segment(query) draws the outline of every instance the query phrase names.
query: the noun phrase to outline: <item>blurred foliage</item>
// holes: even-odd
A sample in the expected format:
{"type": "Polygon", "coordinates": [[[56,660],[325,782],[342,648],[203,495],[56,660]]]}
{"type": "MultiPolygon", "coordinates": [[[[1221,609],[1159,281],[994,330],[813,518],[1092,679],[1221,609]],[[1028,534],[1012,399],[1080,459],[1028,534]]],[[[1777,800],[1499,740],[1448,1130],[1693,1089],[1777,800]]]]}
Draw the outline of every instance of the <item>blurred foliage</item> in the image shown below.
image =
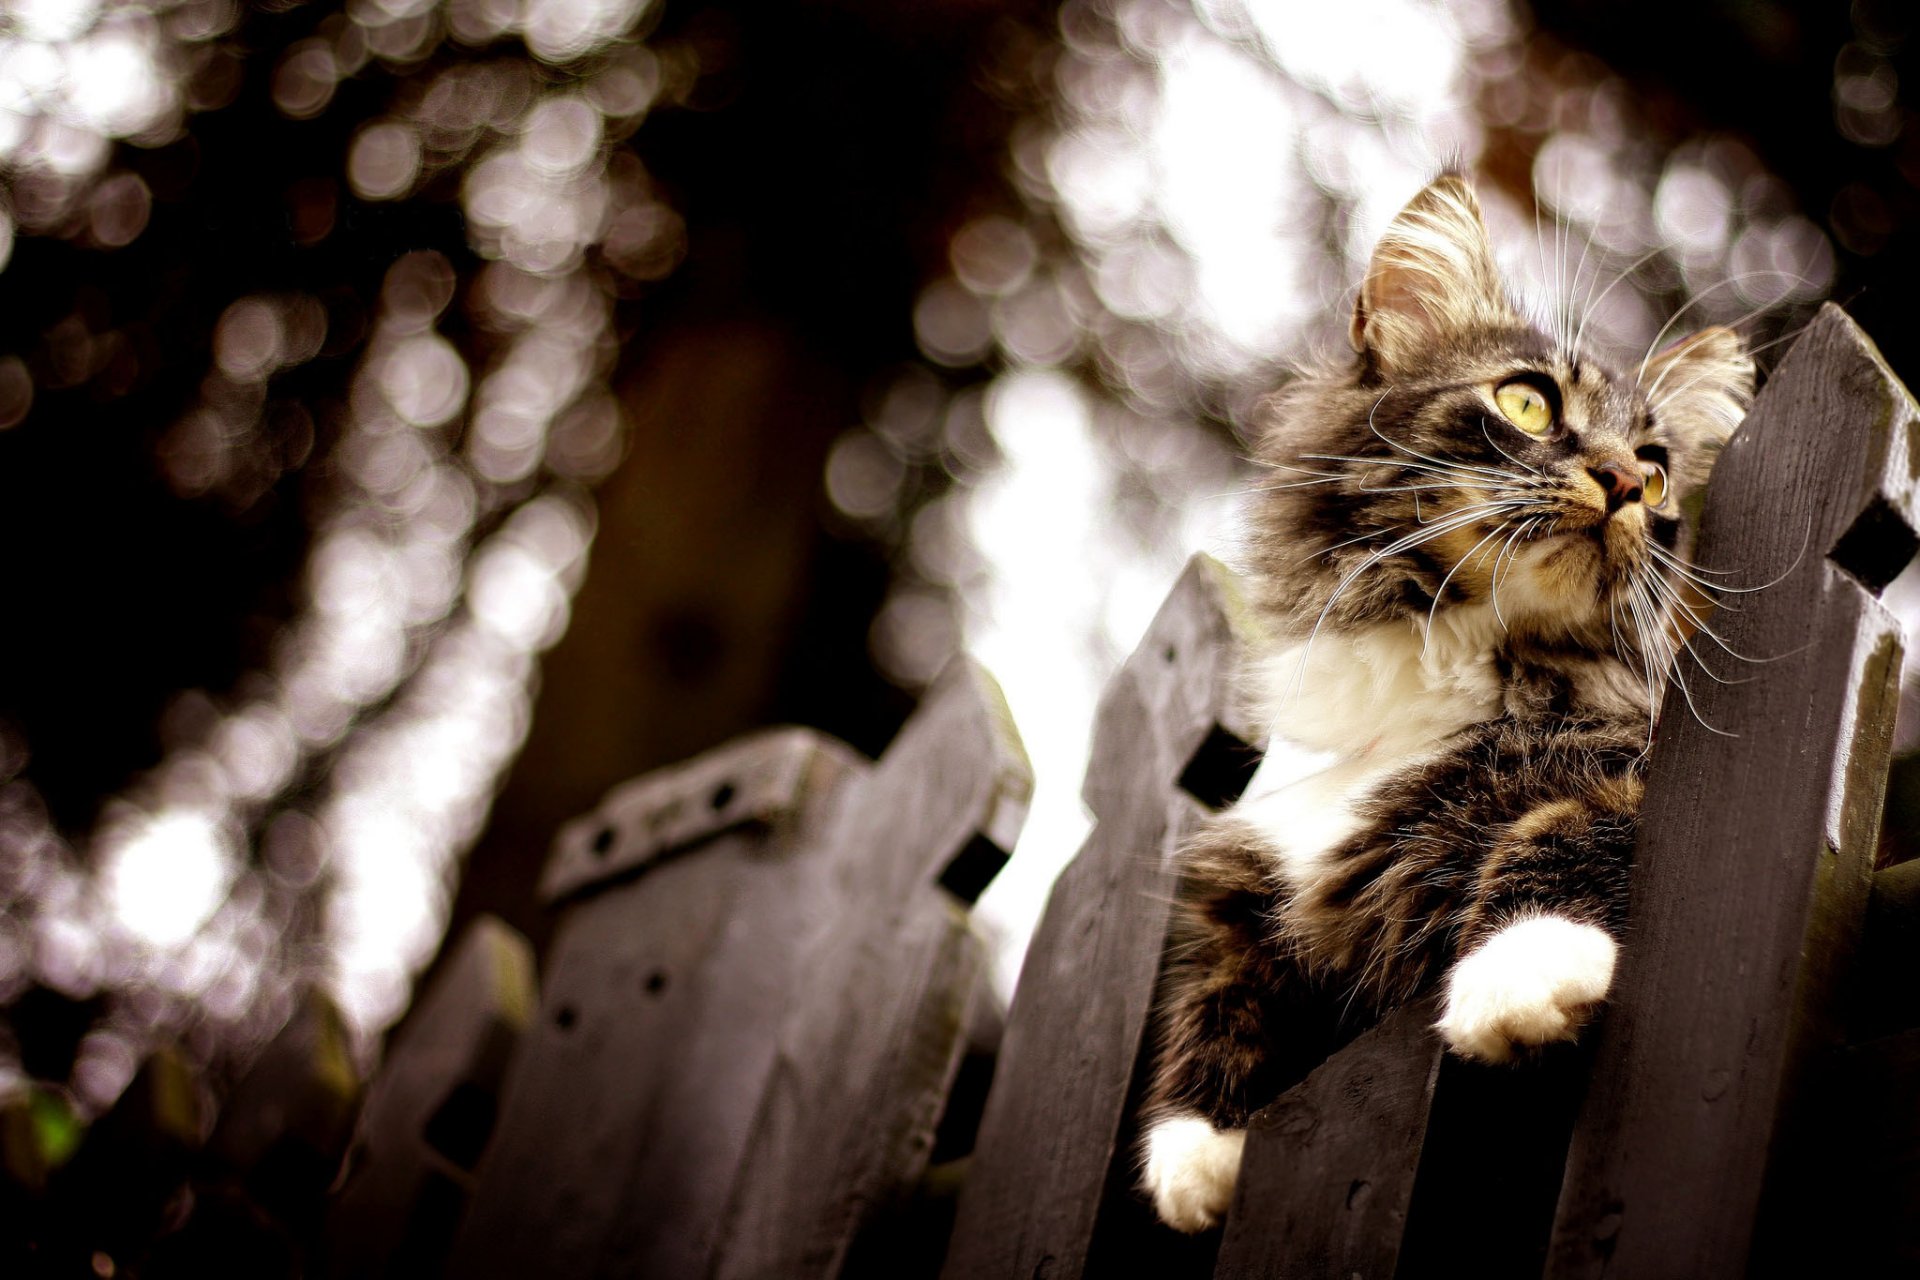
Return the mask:
{"type": "MultiPolygon", "coordinates": [[[[160,1232],[148,1272],[276,1274],[310,1246],[313,1212],[340,1156],[335,1132],[381,1034],[433,954],[461,886],[460,857],[481,837],[539,689],[537,657],[566,631],[602,517],[596,485],[622,503],[606,597],[639,565],[685,562],[745,607],[716,616],[670,595],[550,683],[582,707],[580,678],[638,669],[660,699],[723,677],[723,711],[556,777],[550,740],[478,883],[533,913],[531,885],[554,819],[546,794],[596,788],[757,721],[786,715],[877,750],[909,703],[870,669],[862,642],[887,567],[865,534],[826,518],[813,440],[914,359],[910,311],[914,289],[1005,148],[1003,87],[980,77],[1004,50],[1033,40],[1015,15],[963,3],[872,14],[835,2],[766,9],[640,1],[19,4],[0,14],[0,534],[22,549],[8,577],[11,626],[0,636],[0,1102],[53,1098],[88,1135],[70,1175],[0,1193],[1,1270],[30,1255],[53,1271],[136,1262],[160,1232]],[[181,1062],[208,1105],[193,1131],[190,1187],[156,1164],[158,1183],[109,1196],[116,1130],[142,1131],[156,1063],[181,1062]],[[740,583],[698,543],[629,543],[636,529],[696,528],[778,484],[764,507],[789,513],[777,573],[743,565],[740,583]],[[704,364],[695,414],[663,421],[656,391],[676,365],[704,364]],[[691,454],[725,464],[721,477],[692,480],[691,454]]],[[[582,717],[557,731],[595,738],[610,704],[588,684],[582,717]]]]}

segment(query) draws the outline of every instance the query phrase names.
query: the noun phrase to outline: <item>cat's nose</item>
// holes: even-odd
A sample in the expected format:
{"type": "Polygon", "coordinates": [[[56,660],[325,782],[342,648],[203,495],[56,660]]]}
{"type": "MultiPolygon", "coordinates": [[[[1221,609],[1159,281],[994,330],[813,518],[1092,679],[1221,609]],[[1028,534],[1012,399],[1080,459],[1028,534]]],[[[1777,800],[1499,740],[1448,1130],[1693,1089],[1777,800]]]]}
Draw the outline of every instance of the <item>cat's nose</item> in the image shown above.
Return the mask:
{"type": "Polygon", "coordinates": [[[1588,469],[1588,473],[1600,486],[1607,498],[1608,512],[1617,511],[1624,503],[1641,501],[1642,493],[1642,480],[1636,468],[1631,468],[1619,462],[1610,461],[1588,469]]]}

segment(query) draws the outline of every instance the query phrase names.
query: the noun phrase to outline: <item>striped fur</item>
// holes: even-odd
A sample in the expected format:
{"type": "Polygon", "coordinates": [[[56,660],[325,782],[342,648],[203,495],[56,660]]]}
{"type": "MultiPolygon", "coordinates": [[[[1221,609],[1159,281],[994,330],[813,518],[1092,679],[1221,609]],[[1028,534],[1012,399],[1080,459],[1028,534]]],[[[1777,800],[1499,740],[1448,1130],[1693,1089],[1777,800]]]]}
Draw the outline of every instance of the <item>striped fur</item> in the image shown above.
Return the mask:
{"type": "Polygon", "coordinates": [[[1580,346],[1576,333],[1530,326],[1502,291],[1471,187],[1449,174],[1422,191],[1386,232],[1359,294],[1350,362],[1303,374],[1275,399],[1259,456],[1272,468],[1254,515],[1251,574],[1274,642],[1247,665],[1281,742],[1318,754],[1287,778],[1274,754],[1241,801],[1209,822],[1183,853],[1179,927],[1156,1013],[1156,1059],[1143,1126],[1143,1182],[1164,1221],[1185,1231],[1210,1227],[1224,1211],[1247,1117],[1382,1012],[1435,986],[1447,992],[1439,1031],[1457,1052],[1499,1062],[1575,1033],[1604,995],[1623,928],[1627,877],[1652,719],[1678,651],[1705,613],[1688,580],[1681,500],[1699,485],[1752,397],[1753,366],[1737,336],[1712,329],[1632,368],[1580,346]],[[1519,377],[1553,405],[1553,430],[1528,435],[1501,414],[1495,392],[1519,377]],[[1609,472],[1649,477],[1656,462],[1668,478],[1665,502],[1608,481],[1609,472]]]}

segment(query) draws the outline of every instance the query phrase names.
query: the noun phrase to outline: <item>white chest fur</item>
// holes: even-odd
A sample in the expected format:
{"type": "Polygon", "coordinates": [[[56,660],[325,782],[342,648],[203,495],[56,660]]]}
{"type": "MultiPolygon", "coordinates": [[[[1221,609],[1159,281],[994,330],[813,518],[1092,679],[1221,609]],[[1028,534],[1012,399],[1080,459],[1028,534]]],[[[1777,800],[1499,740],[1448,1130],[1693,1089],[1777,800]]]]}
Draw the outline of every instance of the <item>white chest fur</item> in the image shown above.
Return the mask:
{"type": "Polygon", "coordinates": [[[1490,607],[1452,608],[1436,619],[1430,638],[1416,622],[1387,623],[1353,634],[1322,634],[1310,644],[1290,644],[1259,660],[1254,673],[1272,731],[1268,755],[1234,812],[1262,830],[1289,878],[1297,881],[1310,874],[1323,855],[1353,834],[1360,824],[1356,807],[1379,783],[1436,750],[1441,741],[1464,727],[1499,714],[1502,690],[1491,656],[1503,628],[1490,607]]]}

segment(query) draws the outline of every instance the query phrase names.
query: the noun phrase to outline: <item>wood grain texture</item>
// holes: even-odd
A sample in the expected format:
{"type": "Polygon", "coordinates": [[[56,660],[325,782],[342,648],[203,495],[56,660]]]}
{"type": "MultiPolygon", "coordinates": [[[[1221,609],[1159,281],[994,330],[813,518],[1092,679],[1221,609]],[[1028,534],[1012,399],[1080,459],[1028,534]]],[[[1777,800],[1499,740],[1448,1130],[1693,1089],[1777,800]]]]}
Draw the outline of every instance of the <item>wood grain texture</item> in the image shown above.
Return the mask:
{"type": "Polygon", "coordinates": [[[798,811],[802,797],[845,768],[845,753],[806,728],[783,727],[748,735],[678,765],[652,772],[613,789],[593,811],[562,826],[541,880],[541,897],[549,906],[570,895],[635,871],[701,840],[742,825],[778,823],[798,811]]]}
{"type": "Polygon", "coordinates": [[[339,1277],[415,1277],[439,1274],[472,1185],[472,1172],[493,1130],[500,1090],[514,1046],[533,1015],[537,997],[531,949],[523,937],[493,917],[482,916],[469,926],[445,965],[414,1006],[368,1090],[346,1166],[347,1172],[328,1213],[326,1274],[339,1277]]]}
{"type": "Polygon", "coordinates": [[[1430,1028],[1436,1013],[1429,999],[1397,1011],[1345,1047],[1251,1120],[1240,1174],[1214,1273],[1215,1280],[1260,1280],[1274,1276],[1344,1280],[1354,1276],[1386,1278],[1395,1274],[1442,1055],[1442,1044],[1430,1028]]]}
{"type": "Polygon", "coordinates": [[[1755,1245],[1772,1155],[1791,1149],[1791,1105],[1811,1055],[1838,1039],[1836,984],[1850,958],[1867,898],[1900,660],[1899,626],[1871,591],[1912,555],[1915,508],[1915,407],[1868,341],[1838,309],[1827,306],[1798,342],[1717,464],[1697,559],[1742,585],[1781,580],[1718,615],[1714,626],[1737,651],[1769,662],[1740,671],[1750,682],[1718,684],[1688,672],[1699,715],[1737,738],[1710,735],[1688,712],[1679,687],[1669,692],[1653,758],[1632,882],[1631,928],[1563,1185],[1547,1274],[1557,1277],[1737,1276],[1778,1267],[1791,1251],[1755,1245]]]}
{"type": "MultiPolygon", "coordinates": [[[[796,959],[813,917],[833,914],[824,851],[812,842],[834,814],[841,788],[820,791],[820,803],[798,818],[792,846],[769,842],[749,851],[705,962],[682,975],[682,993],[695,1017],[671,1044],[653,1044],[647,1052],[670,1055],[671,1067],[653,1090],[644,1146],[630,1154],[623,1180],[623,1206],[611,1226],[594,1276],[703,1276],[710,1272],[720,1251],[721,1233],[737,1181],[754,1155],[750,1144],[753,1121],[778,1072],[779,1028],[792,1010],[816,998],[810,974],[796,959]]],[[[865,764],[849,769],[841,786],[852,785],[865,764]]]]}
{"type": "MultiPolygon", "coordinates": [[[[780,809],[762,811],[753,822],[699,832],[699,848],[671,858],[649,855],[571,893],[548,954],[539,1015],[512,1066],[494,1139],[480,1168],[473,1204],[456,1243],[450,1275],[488,1277],[705,1274],[697,1260],[709,1256],[746,1148],[745,1128],[772,1076],[777,1020],[801,995],[805,977],[792,965],[804,920],[788,906],[813,876],[811,841],[830,819],[844,785],[863,768],[849,748],[810,732],[797,741],[806,763],[780,809]],[[622,1260],[651,1250],[676,1260],[674,1267],[650,1271],[625,1267],[622,1260]],[[672,1194],[657,1208],[644,1199],[665,1184],[672,1194]]],[[[631,798],[692,797],[706,809],[713,789],[738,773],[683,766],[621,788],[588,820],[571,825],[556,844],[554,867],[575,856],[597,830],[654,812],[631,798]]],[[[757,735],[690,763],[791,762],[797,743],[783,735],[757,735]]]]}
{"type": "Polygon", "coordinates": [[[819,880],[783,909],[804,919],[806,929],[792,963],[805,980],[805,998],[793,1002],[778,1027],[776,1067],[748,1137],[749,1152],[728,1215],[714,1275],[789,1280],[837,1276],[862,1229],[909,1197],[925,1170],[940,1115],[961,1058],[974,1002],[985,997],[986,956],[962,901],[945,888],[956,860],[1012,849],[1031,793],[1031,771],[997,686],[979,665],[963,658],[948,666],[876,766],[847,790],[812,857],[819,880]]]}
{"type": "Polygon", "coordinates": [[[1108,1218],[1126,1215],[1132,1189],[1128,1110],[1172,898],[1171,853],[1206,809],[1179,785],[1203,745],[1261,740],[1237,712],[1229,680],[1247,624],[1231,576],[1204,555],[1191,561],[1139,646],[1108,686],[1100,707],[1083,793],[1098,823],[1055,887],[1024,962],[944,1271],[949,1280],[1008,1276],[1064,1280],[1087,1273],[1105,1201],[1108,1218]]]}

